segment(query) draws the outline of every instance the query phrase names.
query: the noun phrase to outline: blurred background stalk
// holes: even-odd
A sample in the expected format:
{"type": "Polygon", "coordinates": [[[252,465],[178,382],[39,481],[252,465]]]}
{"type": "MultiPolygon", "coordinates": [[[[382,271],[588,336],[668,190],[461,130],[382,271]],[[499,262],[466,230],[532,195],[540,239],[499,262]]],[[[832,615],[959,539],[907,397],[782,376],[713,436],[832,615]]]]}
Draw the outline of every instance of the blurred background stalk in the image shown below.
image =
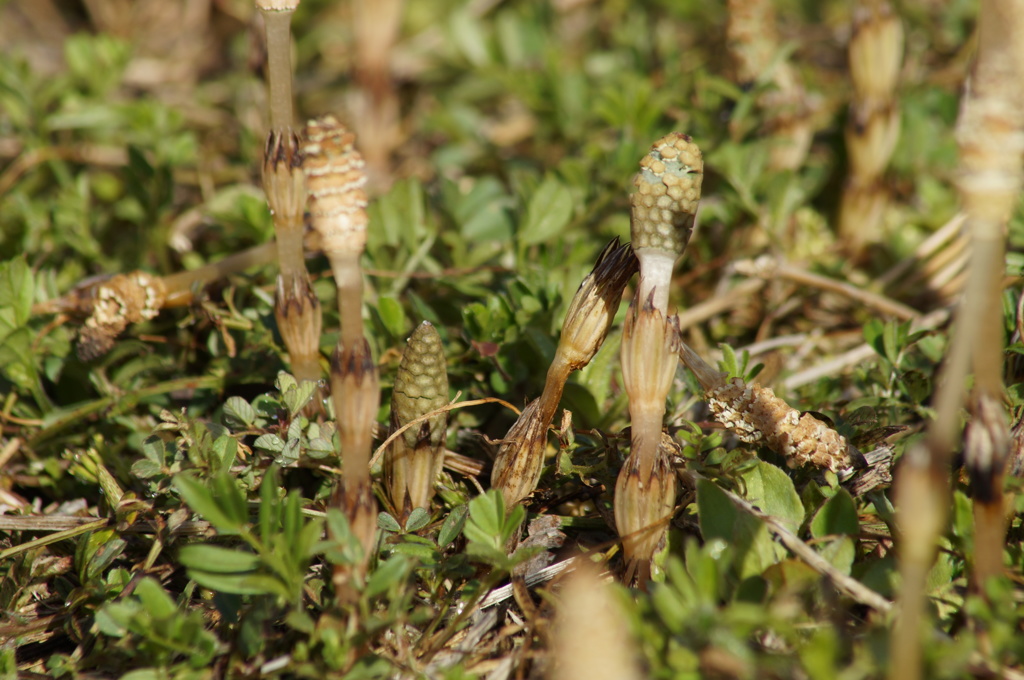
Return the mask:
{"type": "Polygon", "coordinates": [[[1002,478],[1008,440],[1008,423],[1002,409],[1002,370],[1003,342],[1001,292],[1006,224],[1020,195],[1022,138],[1021,82],[1024,47],[1018,37],[1024,33],[1024,6],[1008,0],[986,0],[981,3],[976,61],[964,95],[957,132],[962,167],[958,182],[971,242],[970,268],[966,288],[957,310],[952,343],[939,379],[935,400],[936,416],[922,442],[908,450],[896,480],[895,499],[898,510],[901,583],[898,615],[892,634],[890,680],[916,680],[923,677],[922,647],[931,637],[923,629],[927,579],[947,517],[950,491],[949,468],[960,438],[960,410],[967,402],[972,416],[963,458],[974,483],[976,512],[975,585],[1001,571],[1004,536],[1002,513],[985,511],[988,504],[1002,509],[1002,478]],[[969,398],[966,389],[968,374],[973,369],[975,386],[969,398]]]}

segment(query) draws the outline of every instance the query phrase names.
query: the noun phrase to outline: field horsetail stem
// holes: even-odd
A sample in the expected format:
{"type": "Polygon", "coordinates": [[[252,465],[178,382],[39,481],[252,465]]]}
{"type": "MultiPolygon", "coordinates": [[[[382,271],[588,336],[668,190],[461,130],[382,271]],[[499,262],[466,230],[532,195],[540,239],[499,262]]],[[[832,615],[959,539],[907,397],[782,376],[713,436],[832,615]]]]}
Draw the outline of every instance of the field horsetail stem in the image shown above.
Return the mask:
{"type": "Polygon", "coordinates": [[[292,15],[299,4],[299,0],[256,0],[256,6],[260,9],[264,22],[267,52],[268,57],[267,74],[269,90],[270,129],[281,131],[290,129],[294,126],[293,117],[291,50],[291,33],[290,28],[292,15]]]}
{"type": "MultiPolygon", "coordinates": [[[[277,278],[275,296],[275,317],[282,337],[289,354],[292,372],[298,380],[317,381],[321,378],[319,343],[321,333],[322,317],[319,299],[314,292],[305,266],[303,245],[304,229],[303,215],[306,201],[306,191],[297,136],[290,130],[273,130],[269,133],[264,154],[263,177],[264,189],[275,225],[280,271],[277,278]]],[[[313,399],[310,404],[320,404],[320,399],[313,399]]]]}
{"type": "Polygon", "coordinates": [[[676,495],[675,478],[661,443],[666,402],[678,363],[679,334],[675,317],[668,316],[669,293],[675,265],[686,249],[693,230],[703,177],[703,161],[701,151],[688,135],[673,132],[655,142],[648,154],[640,161],[640,170],[634,179],[635,192],[631,196],[631,239],[639,262],[640,283],[623,329],[621,356],[624,387],[629,401],[631,428],[631,449],[617,480],[614,507],[617,528],[623,539],[627,583],[636,577],[644,585],[649,574],[650,560],[664,535],[676,495]]]}
{"type": "MultiPolygon", "coordinates": [[[[365,247],[368,218],[366,211],[365,177],[362,158],[354,146],[354,135],[331,115],[307,123],[303,152],[303,165],[309,190],[312,224],[320,235],[324,252],[330,263],[337,287],[341,332],[331,365],[332,396],[337,420],[344,477],[338,487],[335,499],[347,516],[353,531],[363,545],[365,557],[369,558],[375,541],[377,504],[372,493],[369,466],[373,429],[380,400],[378,372],[363,332],[361,256],[365,247]]],[[[339,598],[345,599],[352,574],[336,567],[335,580],[339,598]]]]}
{"type": "MultiPolygon", "coordinates": [[[[440,413],[408,429],[391,444],[384,454],[384,473],[385,481],[394,509],[403,520],[413,508],[421,507],[429,509],[437,478],[444,460],[447,413],[440,413]]],[[[391,407],[391,424],[395,430],[427,414],[445,406],[448,400],[448,380],[445,354],[440,335],[431,323],[424,321],[413,333],[406,344],[394,383],[391,407]]]]}
{"type": "MultiPolygon", "coordinates": [[[[299,4],[298,0],[256,0],[264,21],[267,52],[268,101],[270,128],[264,150],[262,173],[263,187],[274,223],[280,271],[276,282],[275,301],[275,318],[290,360],[291,370],[298,380],[317,381],[321,378],[319,343],[322,322],[320,304],[311,284],[305,265],[303,240],[305,228],[303,218],[306,202],[306,190],[298,138],[294,131],[292,91],[291,44],[290,26],[292,13],[299,4]]],[[[311,408],[318,408],[321,399],[315,398],[310,401],[311,408]]]]}
{"type": "Polygon", "coordinates": [[[660,441],[666,402],[678,364],[679,336],[674,317],[667,317],[651,305],[649,300],[641,307],[632,305],[626,317],[622,335],[621,356],[623,383],[628,396],[632,436],[631,456],[637,456],[641,482],[646,481],[652,473],[660,441]]]}
{"type": "Polygon", "coordinates": [[[764,113],[764,130],[773,140],[769,163],[772,168],[780,170],[797,170],[803,165],[809,151],[814,132],[813,119],[820,105],[817,97],[807,92],[798,72],[788,60],[778,35],[773,0],[729,0],[726,38],[733,66],[735,83],[741,87],[755,87],[770,84],[758,98],[757,105],[764,113]]]}
{"type": "Polygon", "coordinates": [[[618,475],[614,504],[616,527],[623,541],[623,550],[626,561],[625,582],[630,583],[636,577],[642,587],[649,575],[651,558],[665,534],[676,498],[676,480],[668,455],[671,447],[663,446],[663,423],[666,400],[673,381],[678,363],[679,334],[674,317],[667,317],[652,306],[649,298],[642,308],[632,305],[623,328],[621,359],[624,386],[628,397],[631,426],[631,447],[629,455],[618,475]]]}
{"type": "Polygon", "coordinates": [[[653,443],[654,453],[646,458],[633,451],[627,458],[616,481],[614,511],[616,529],[620,536],[626,564],[622,581],[628,585],[635,583],[644,588],[651,575],[651,560],[665,536],[674,511],[677,494],[677,477],[672,465],[673,455],[678,455],[679,448],[668,434],[661,432],[659,427],[658,438],[653,443]],[[653,464],[647,473],[643,472],[642,466],[649,462],[653,464]]]}
{"type": "Polygon", "coordinates": [[[510,507],[533,492],[541,475],[547,442],[547,430],[557,409],[569,374],[586,366],[595,355],[607,336],[619,307],[625,286],[636,272],[638,264],[628,243],[621,246],[616,238],[604,248],[591,271],[580,285],[567,311],[555,356],[549,368],[542,396],[527,405],[502,441],[492,471],[492,486],[502,491],[506,504],[510,507]]]}

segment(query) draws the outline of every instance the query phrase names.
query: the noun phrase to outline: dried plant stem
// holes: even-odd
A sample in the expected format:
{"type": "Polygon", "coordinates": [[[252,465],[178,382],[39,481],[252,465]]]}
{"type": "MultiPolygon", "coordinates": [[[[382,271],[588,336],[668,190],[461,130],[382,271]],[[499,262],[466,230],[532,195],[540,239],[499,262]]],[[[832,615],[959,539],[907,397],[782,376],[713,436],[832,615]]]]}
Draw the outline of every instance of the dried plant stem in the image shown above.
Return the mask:
{"type": "MultiPolygon", "coordinates": [[[[893,603],[855,579],[844,574],[829,562],[817,551],[790,531],[784,524],[774,517],[765,513],[752,505],[746,500],[725,488],[717,487],[737,508],[764,522],[769,531],[777,536],[781,543],[814,570],[828,578],[838,590],[854,601],[886,614],[893,609],[893,603]]],[[[698,472],[688,469],[680,473],[694,484],[699,480],[707,480],[698,472]]]]}
{"type": "Polygon", "coordinates": [[[811,286],[842,295],[885,314],[904,320],[914,319],[919,315],[917,311],[906,305],[882,295],[868,291],[848,283],[813,273],[801,268],[777,261],[769,256],[765,256],[753,261],[744,261],[735,263],[735,268],[738,273],[767,279],[782,278],[803,285],[811,286]]]}
{"type": "MultiPolygon", "coordinates": [[[[900,615],[892,634],[893,662],[888,676],[893,680],[918,680],[921,676],[922,637],[927,575],[934,560],[939,536],[944,529],[949,501],[949,462],[959,440],[958,414],[965,401],[964,386],[968,372],[973,366],[975,377],[972,426],[979,432],[969,432],[964,453],[966,466],[992,496],[1002,500],[1001,478],[1005,460],[1008,424],[1001,410],[1002,389],[1001,380],[1002,341],[999,293],[1003,268],[1004,228],[1021,188],[1022,115],[1019,83],[1023,75],[1018,36],[1024,31],[1024,9],[1017,2],[991,0],[981,5],[977,59],[957,128],[963,169],[959,181],[971,242],[971,261],[967,284],[956,318],[950,352],[941,372],[935,402],[937,414],[923,442],[908,451],[898,475],[895,498],[898,510],[902,585],[899,600],[900,615]]],[[[1002,532],[1001,528],[985,527],[977,535],[998,540],[998,544],[978,545],[978,551],[993,551],[981,564],[986,570],[1001,564],[1002,532]]],[[[975,581],[989,577],[989,573],[979,573],[975,562],[975,581]]],[[[997,513],[982,513],[978,518],[985,522],[997,513]]]]}
{"type": "Polygon", "coordinates": [[[961,247],[957,245],[964,243],[960,236],[966,217],[963,213],[958,213],[924,240],[920,244],[911,255],[901,260],[881,276],[876,279],[877,284],[884,287],[889,287],[910,271],[916,275],[921,268],[929,265],[933,255],[942,251],[943,247],[948,243],[958,244],[952,247],[961,247]]]}
{"type": "Polygon", "coordinates": [[[202,288],[215,281],[234,275],[251,268],[268,264],[273,261],[277,250],[276,242],[272,241],[228,256],[216,262],[210,263],[194,270],[183,271],[163,277],[164,288],[167,292],[164,307],[182,306],[192,303],[195,288],[202,288]]]}
{"type": "MultiPolygon", "coordinates": [[[[782,385],[787,391],[815,382],[823,377],[836,375],[845,369],[871,359],[877,357],[877,351],[867,343],[863,343],[839,355],[812,367],[789,376],[783,380],[782,385]]],[[[941,309],[931,313],[915,318],[911,324],[911,331],[937,328],[947,321],[950,315],[949,310],[941,309]]]]}
{"type": "Polygon", "coordinates": [[[490,403],[495,403],[509,409],[519,417],[522,411],[503,399],[491,397],[460,402],[458,399],[461,393],[458,393],[453,401],[445,406],[426,413],[393,431],[387,437],[378,447],[371,458],[370,463],[371,468],[379,462],[387,447],[407,430],[433,417],[453,410],[490,403]]]}
{"type": "Polygon", "coordinates": [[[750,297],[765,286],[766,280],[758,279],[748,279],[739,283],[727,292],[704,301],[685,310],[678,312],[677,316],[679,328],[685,330],[737,306],[749,304],[750,297]]]}

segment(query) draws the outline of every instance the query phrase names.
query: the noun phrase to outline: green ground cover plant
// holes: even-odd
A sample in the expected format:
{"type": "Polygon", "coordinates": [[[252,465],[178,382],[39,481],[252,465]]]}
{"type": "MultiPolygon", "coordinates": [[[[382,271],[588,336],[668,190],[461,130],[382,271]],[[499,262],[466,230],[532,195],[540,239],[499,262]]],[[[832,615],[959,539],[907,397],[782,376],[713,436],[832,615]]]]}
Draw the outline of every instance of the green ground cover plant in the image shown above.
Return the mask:
{"type": "Polygon", "coordinates": [[[282,18],[265,40],[263,12],[249,2],[0,2],[0,371],[0,670],[5,677],[736,678],[1024,677],[1024,532],[1020,512],[1024,226],[1019,209],[1021,100],[1012,86],[1024,60],[999,59],[1017,15],[994,21],[973,3],[734,2],[302,0],[290,20],[293,81],[285,90],[265,80],[281,77],[282,18]],[[651,275],[629,250],[641,159],[672,132],[683,132],[703,154],[698,215],[668,258],[669,292],[629,305],[651,275]],[[365,183],[365,244],[353,245],[320,227],[322,195],[303,220],[275,194],[310,180],[315,124],[334,132],[331,113],[354,135],[365,183]],[[634,335],[649,316],[678,364],[635,431],[646,352],[634,335]],[[801,424],[832,457],[798,453],[801,424]],[[289,329],[315,310],[319,327],[304,336],[289,329]],[[648,507],[652,475],[667,491],[648,507]],[[975,181],[999,172],[1001,193],[975,181]],[[651,442],[662,403],[662,439],[651,442]]]}

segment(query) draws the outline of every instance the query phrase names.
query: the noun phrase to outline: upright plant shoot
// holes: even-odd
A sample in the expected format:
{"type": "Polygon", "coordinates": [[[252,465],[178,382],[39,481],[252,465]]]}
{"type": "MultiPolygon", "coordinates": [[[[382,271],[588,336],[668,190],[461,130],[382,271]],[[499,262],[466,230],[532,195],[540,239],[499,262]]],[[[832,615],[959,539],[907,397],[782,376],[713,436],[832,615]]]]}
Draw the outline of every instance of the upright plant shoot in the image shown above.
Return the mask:
{"type": "MultiPolygon", "coordinates": [[[[443,412],[409,428],[391,444],[384,456],[384,476],[391,500],[396,512],[403,516],[416,507],[429,508],[436,480],[444,460],[447,417],[443,412]]],[[[392,427],[398,429],[446,405],[448,397],[448,380],[445,356],[440,335],[431,323],[424,321],[409,338],[395,379],[391,408],[392,427]]]]}
{"type": "Polygon", "coordinates": [[[631,450],[617,480],[614,504],[615,517],[627,564],[626,581],[647,581],[650,560],[662,537],[676,497],[676,482],[661,438],[665,404],[678,364],[679,337],[675,317],[668,316],[669,290],[676,261],[683,255],[692,233],[703,180],[702,153],[689,136],[673,132],[658,140],[640,163],[640,171],[634,179],[635,192],[631,196],[631,234],[640,269],[640,284],[624,326],[621,354],[624,387],[629,400],[631,427],[631,450]]]}
{"type": "Polygon", "coordinates": [[[264,20],[268,60],[267,74],[270,128],[265,147],[262,170],[263,186],[274,223],[280,270],[276,285],[275,302],[275,317],[285,345],[289,353],[292,372],[298,380],[318,381],[321,376],[319,345],[322,321],[319,301],[311,285],[305,265],[303,243],[306,190],[298,139],[293,129],[291,47],[290,21],[299,0],[256,0],[264,20]]]}
{"type": "MultiPolygon", "coordinates": [[[[331,373],[332,396],[338,425],[344,476],[336,489],[335,500],[346,515],[354,533],[361,540],[367,560],[375,542],[377,505],[371,489],[369,462],[372,445],[372,430],[380,400],[378,371],[363,333],[361,311],[362,277],[359,260],[366,243],[367,205],[362,158],[354,147],[354,135],[330,115],[307,123],[304,149],[304,166],[310,193],[310,211],[314,228],[320,233],[324,251],[330,262],[338,289],[338,302],[341,321],[341,335],[332,360],[331,373]]],[[[335,583],[341,597],[345,594],[351,575],[343,570],[335,570],[335,583]]]]}
{"type": "Polygon", "coordinates": [[[492,470],[492,486],[502,492],[506,504],[510,507],[531,493],[536,487],[543,465],[547,429],[557,409],[569,374],[586,366],[597,352],[607,335],[619,306],[626,285],[637,269],[637,262],[628,244],[622,245],[615,239],[601,252],[593,269],[580,285],[567,311],[555,356],[549,368],[542,396],[528,404],[503,439],[492,470]]]}

